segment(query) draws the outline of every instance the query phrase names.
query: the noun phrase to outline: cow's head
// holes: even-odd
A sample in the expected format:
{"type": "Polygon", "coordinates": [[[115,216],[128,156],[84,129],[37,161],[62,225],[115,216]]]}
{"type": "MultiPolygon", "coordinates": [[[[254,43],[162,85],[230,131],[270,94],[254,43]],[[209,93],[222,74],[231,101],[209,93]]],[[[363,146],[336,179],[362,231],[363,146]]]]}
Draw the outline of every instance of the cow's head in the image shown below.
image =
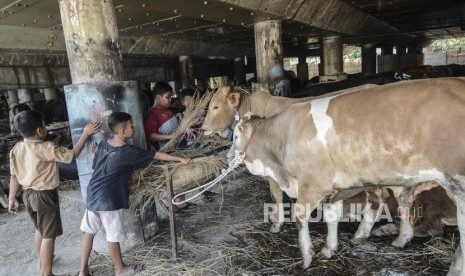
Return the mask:
{"type": "Polygon", "coordinates": [[[253,130],[257,122],[260,117],[256,116],[249,112],[240,118],[241,119],[234,129],[234,137],[232,145],[230,150],[227,154],[228,158],[232,158],[237,150],[242,151],[246,146],[248,142],[252,137],[253,130]]]}
{"type": "Polygon", "coordinates": [[[218,90],[214,95],[209,103],[208,112],[202,127],[206,135],[209,135],[214,133],[218,133],[221,137],[226,138],[227,136],[227,126],[233,122],[235,110],[239,108],[241,94],[239,92],[235,91],[233,86],[221,86],[218,90]]]}

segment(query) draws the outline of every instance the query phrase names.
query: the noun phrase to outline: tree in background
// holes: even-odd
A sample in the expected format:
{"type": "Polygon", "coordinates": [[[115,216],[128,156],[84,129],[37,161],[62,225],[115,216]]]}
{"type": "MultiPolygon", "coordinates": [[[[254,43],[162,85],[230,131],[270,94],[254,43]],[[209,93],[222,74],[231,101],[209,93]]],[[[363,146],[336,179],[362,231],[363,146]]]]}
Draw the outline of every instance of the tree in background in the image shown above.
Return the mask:
{"type": "Polygon", "coordinates": [[[453,39],[446,39],[434,40],[429,46],[424,48],[424,53],[441,52],[454,49],[460,49],[458,50],[464,49],[465,51],[465,38],[455,38],[453,39]]]}
{"type": "Polygon", "coordinates": [[[344,61],[352,61],[356,60],[361,59],[361,47],[357,46],[348,45],[344,45],[343,52],[343,57],[344,61]]]}

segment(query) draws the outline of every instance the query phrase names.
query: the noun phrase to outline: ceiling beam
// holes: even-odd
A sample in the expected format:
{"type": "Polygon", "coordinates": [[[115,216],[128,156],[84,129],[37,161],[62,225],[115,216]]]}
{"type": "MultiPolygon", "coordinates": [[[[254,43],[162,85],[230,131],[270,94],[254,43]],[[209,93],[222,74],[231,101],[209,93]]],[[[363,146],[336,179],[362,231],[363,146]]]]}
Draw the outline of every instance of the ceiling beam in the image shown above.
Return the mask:
{"type": "Polygon", "coordinates": [[[283,19],[297,22],[331,32],[342,34],[344,36],[363,36],[365,41],[370,41],[370,36],[373,36],[372,42],[376,42],[380,40],[379,34],[389,35],[391,38],[395,35],[403,39],[410,40],[415,39],[416,36],[402,33],[396,28],[353,6],[341,0],[294,0],[284,1],[266,0],[260,1],[238,0],[215,0],[213,1],[231,4],[242,8],[269,14],[283,19]]]}
{"type": "MultiPolygon", "coordinates": [[[[120,36],[120,42],[123,54],[132,55],[178,56],[187,55],[202,57],[215,57],[232,58],[247,55],[254,55],[254,47],[235,47],[225,44],[213,44],[204,42],[179,40],[160,37],[142,36],[136,37],[120,36]]],[[[4,50],[15,51],[32,51],[54,53],[65,53],[66,49],[62,30],[30,27],[0,25],[0,51],[4,50]],[[11,35],[13,34],[22,34],[20,35],[11,35]]]]}

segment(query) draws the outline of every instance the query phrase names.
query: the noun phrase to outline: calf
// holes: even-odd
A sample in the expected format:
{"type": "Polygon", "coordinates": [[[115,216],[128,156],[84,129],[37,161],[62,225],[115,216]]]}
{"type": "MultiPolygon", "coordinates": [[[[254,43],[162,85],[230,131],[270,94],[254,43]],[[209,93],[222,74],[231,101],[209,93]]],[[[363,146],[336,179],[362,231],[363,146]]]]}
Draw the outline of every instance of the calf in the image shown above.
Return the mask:
{"type": "MultiPolygon", "coordinates": [[[[443,225],[457,225],[456,214],[456,208],[455,204],[447,194],[445,190],[434,181],[426,191],[421,185],[413,191],[413,205],[410,211],[410,221],[413,226],[413,237],[426,237],[439,235],[443,235],[443,225]]],[[[399,226],[394,223],[390,223],[381,226],[371,232],[373,236],[399,235],[399,226]]]]}

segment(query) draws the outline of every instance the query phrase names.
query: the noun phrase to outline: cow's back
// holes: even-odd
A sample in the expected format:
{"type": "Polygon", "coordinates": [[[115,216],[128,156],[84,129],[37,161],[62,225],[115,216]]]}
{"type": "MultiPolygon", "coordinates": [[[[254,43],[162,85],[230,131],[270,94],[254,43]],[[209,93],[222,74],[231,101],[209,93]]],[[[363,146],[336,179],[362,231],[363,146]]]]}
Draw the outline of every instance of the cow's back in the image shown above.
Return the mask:
{"type": "Polygon", "coordinates": [[[327,112],[333,123],[332,129],[328,131],[328,143],[332,143],[340,156],[348,153],[361,166],[366,166],[373,162],[380,162],[400,171],[415,172],[420,168],[429,168],[454,174],[465,174],[465,141],[461,134],[465,128],[465,79],[453,78],[433,79],[396,83],[368,90],[343,95],[332,100],[327,112]]]}
{"type": "Polygon", "coordinates": [[[268,133],[274,139],[269,139],[270,149],[286,148],[285,152],[276,153],[282,164],[289,164],[290,170],[308,174],[310,167],[326,170],[330,166],[334,173],[327,176],[332,180],[337,178],[348,185],[368,181],[379,184],[402,182],[408,177],[417,176],[418,182],[432,180],[430,173],[440,172],[465,175],[465,141],[461,134],[465,128],[465,78],[443,78],[394,83],[365,90],[294,104],[281,113],[271,118],[268,133]],[[334,175],[335,171],[342,172],[340,176],[334,175]],[[426,173],[419,176],[419,171],[426,173]]]}

